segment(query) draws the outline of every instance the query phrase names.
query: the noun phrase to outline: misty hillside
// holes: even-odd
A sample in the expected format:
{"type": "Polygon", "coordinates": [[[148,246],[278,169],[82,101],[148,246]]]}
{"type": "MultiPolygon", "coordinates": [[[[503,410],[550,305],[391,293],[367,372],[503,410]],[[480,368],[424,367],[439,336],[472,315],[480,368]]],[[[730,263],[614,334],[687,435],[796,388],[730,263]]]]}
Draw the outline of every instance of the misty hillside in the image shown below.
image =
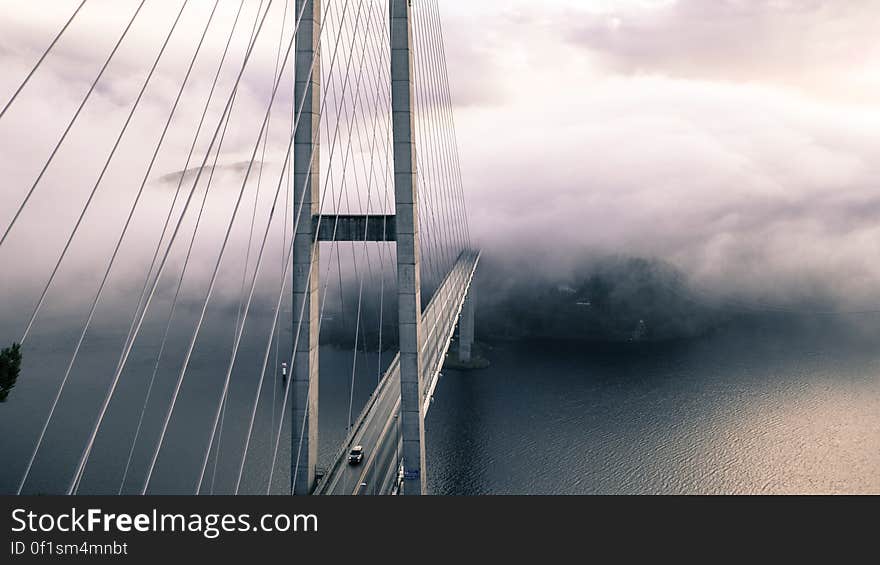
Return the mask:
{"type": "Polygon", "coordinates": [[[682,274],[669,265],[655,260],[615,257],[595,261],[586,259],[569,273],[544,275],[529,270],[527,265],[519,266],[487,258],[480,266],[477,283],[478,300],[477,333],[484,339],[552,338],[603,341],[651,341],[690,338],[704,334],[721,323],[723,315],[702,305],[691,295],[682,274]]]}

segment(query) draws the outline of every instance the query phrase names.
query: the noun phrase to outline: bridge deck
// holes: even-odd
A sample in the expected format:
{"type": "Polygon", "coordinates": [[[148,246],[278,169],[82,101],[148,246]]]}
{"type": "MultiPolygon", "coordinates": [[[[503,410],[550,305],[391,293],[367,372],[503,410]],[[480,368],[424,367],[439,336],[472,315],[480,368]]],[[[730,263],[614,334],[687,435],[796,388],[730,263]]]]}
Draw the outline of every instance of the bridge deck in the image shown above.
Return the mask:
{"type": "MultiPolygon", "coordinates": [[[[315,488],[315,494],[389,494],[395,483],[398,469],[399,439],[397,417],[400,401],[399,356],[396,355],[371,398],[361,413],[324,476],[315,488]],[[347,454],[354,445],[362,445],[366,451],[361,465],[351,466],[347,464],[347,454]]],[[[464,252],[438,288],[422,315],[422,339],[423,377],[426,383],[424,400],[426,413],[440,374],[444,359],[479,259],[479,252],[464,252]]]]}

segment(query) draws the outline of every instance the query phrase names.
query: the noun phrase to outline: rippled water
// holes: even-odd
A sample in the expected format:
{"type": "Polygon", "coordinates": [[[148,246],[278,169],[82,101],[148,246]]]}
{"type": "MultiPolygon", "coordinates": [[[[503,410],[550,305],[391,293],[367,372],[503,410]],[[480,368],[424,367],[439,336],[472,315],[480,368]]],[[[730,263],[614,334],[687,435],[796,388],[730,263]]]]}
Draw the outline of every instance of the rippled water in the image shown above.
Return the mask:
{"type": "MultiPolygon", "coordinates": [[[[623,344],[612,346],[538,342],[497,345],[490,353],[491,369],[466,373],[448,371],[440,382],[427,422],[429,491],[439,494],[532,493],[880,493],[880,340],[819,325],[797,331],[771,326],[727,331],[701,340],[672,344],[623,344]]],[[[149,492],[190,494],[195,489],[228,361],[231,325],[221,318],[208,325],[192,359],[149,492]]],[[[51,494],[66,489],[115,366],[124,332],[105,327],[86,342],[24,491],[51,494]]],[[[8,402],[0,405],[0,492],[14,492],[75,342],[71,332],[52,329],[36,335],[26,350],[22,376],[8,402]]],[[[118,490],[155,357],[155,336],[148,336],[135,348],[89,462],[81,493],[114,493],[118,490]]],[[[345,434],[350,399],[354,417],[368,398],[379,371],[377,354],[359,356],[352,395],[352,352],[321,347],[320,458],[325,466],[345,434]]],[[[259,330],[244,340],[232,381],[215,484],[218,494],[233,490],[265,342],[259,330]]],[[[142,484],[188,337],[174,336],[161,368],[124,491],[137,492],[142,484]]],[[[272,380],[274,353],[243,481],[243,493],[265,492],[273,447],[272,422],[277,426],[284,383],[272,380]]],[[[282,432],[272,491],[281,493],[288,483],[289,425],[282,432]]],[[[282,332],[282,350],[291,334],[282,332]]],[[[213,476],[213,451],[207,476],[213,476]]]]}
{"type": "MultiPolygon", "coordinates": [[[[189,494],[195,492],[230,359],[234,317],[220,315],[205,325],[187,370],[149,487],[149,493],[189,494]]],[[[68,381],[24,489],[25,493],[60,493],[66,491],[109,386],[122,346],[124,328],[100,328],[86,341],[68,381]]],[[[0,451],[4,465],[0,465],[0,493],[15,492],[74,348],[77,335],[56,325],[32,336],[25,349],[21,376],[7,403],[0,404],[0,451]]],[[[81,493],[116,493],[120,487],[158,349],[160,335],[146,335],[133,350],[97,439],[80,488],[81,493]]],[[[245,334],[231,378],[227,410],[222,420],[222,449],[215,470],[216,442],[209,459],[202,492],[230,493],[234,489],[266,345],[268,319],[256,319],[253,334],[245,334]]],[[[350,351],[321,346],[320,464],[326,465],[345,436],[350,407],[355,418],[376,385],[380,359],[377,353],[359,353],[356,364],[350,351]]],[[[140,493],[190,337],[186,327],[171,337],[162,361],[125,482],[124,493],[140,493]]],[[[242,483],[242,493],[266,493],[282,408],[285,381],[272,369],[281,365],[272,349],[242,483]]],[[[281,430],[271,492],[280,493],[289,488],[290,432],[289,417],[281,430]]],[[[291,332],[287,327],[280,335],[281,351],[290,350],[291,332]]],[[[380,361],[385,367],[393,354],[384,352],[380,361]]]]}
{"type": "Polygon", "coordinates": [[[813,329],[781,332],[778,326],[729,331],[700,340],[672,345],[625,344],[609,346],[539,342],[498,345],[490,353],[491,369],[465,373],[448,371],[439,386],[427,421],[429,489],[436,494],[540,493],[553,494],[627,493],[880,493],[880,349],[877,342],[823,328],[821,323],[813,329]]]}

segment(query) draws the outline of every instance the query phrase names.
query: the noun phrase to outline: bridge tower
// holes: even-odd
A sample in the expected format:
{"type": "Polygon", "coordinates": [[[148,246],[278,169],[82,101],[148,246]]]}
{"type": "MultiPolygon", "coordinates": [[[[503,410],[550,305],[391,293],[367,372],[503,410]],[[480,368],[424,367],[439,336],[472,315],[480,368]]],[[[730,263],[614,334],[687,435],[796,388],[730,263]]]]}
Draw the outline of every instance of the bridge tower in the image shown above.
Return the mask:
{"type": "Polygon", "coordinates": [[[398,295],[400,347],[400,410],[404,480],[402,492],[406,495],[424,494],[426,487],[425,472],[426,466],[423,396],[424,387],[421,346],[420,256],[416,153],[413,105],[413,45],[411,16],[412,0],[390,0],[390,30],[394,172],[397,242],[398,295]]]}
{"type": "Polygon", "coordinates": [[[320,213],[319,153],[320,111],[320,76],[321,0],[296,0],[296,15],[304,9],[295,40],[295,101],[302,101],[302,111],[296,126],[294,142],[294,210],[296,214],[293,257],[293,312],[294,332],[299,326],[299,335],[293,335],[296,346],[291,374],[292,381],[291,474],[291,489],[294,494],[310,494],[315,484],[318,451],[319,343],[319,245],[315,236],[314,216],[320,213]]]}
{"type": "Polygon", "coordinates": [[[421,333],[420,253],[415,129],[414,122],[411,0],[390,0],[390,37],[395,216],[340,216],[323,214],[321,223],[316,221],[320,212],[319,191],[320,55],[321,0],[296,0],[297,12],[305,6],[296,41],[295,95],[297,101],[304,100],[302,113],[296,128],[294,146],[294,203],[305,202],[298,212],[294,241],[293,302],[294,323],[300,327],[292,370],[293,386],[291,473],[293,494],[310,494],[315,486],[318,442],[319,288],[319,242],[324,241],[396,241],[400,355],[400,422],[404,475],[403,494],[425,494],[424,394],[425,388],[421,333]],[[330,225],[337,226],[334,230],[325,229],[330,225]]]}
{"type": "Polygon", "coordinates": [[[459,360],[463,363],[470,363],[472,359],[472,349],[474,338],[474,321],[476,293],[476,289],[472,286],[465,298],[462,309],[459,325],[459,360]]]}

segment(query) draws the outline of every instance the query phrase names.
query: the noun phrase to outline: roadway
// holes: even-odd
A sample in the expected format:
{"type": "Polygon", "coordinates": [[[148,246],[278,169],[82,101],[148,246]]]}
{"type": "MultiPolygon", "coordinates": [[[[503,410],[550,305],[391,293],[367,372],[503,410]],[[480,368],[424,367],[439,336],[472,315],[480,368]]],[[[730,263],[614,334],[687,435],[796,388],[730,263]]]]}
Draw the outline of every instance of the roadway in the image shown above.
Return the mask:
{"type": "MultiPolygon", "coordinates": [[[[399,466],[400,441],[398,416],[400,404],[399,356],[395,356],[379,385],[356,421],[325,475],[316,486],[314,494],[333,495],[388,494],[396,483],[399,466]],[[359,465],[348,464],[348,453],[355,444],[364,446],[364,459],[359,465]]],[[[440,286],[422,315],[423,333],[423,377],[426,381],[424,410],[426,414],[456,325],[479,258],[477,253],[463,253],[440,286]]]]}

